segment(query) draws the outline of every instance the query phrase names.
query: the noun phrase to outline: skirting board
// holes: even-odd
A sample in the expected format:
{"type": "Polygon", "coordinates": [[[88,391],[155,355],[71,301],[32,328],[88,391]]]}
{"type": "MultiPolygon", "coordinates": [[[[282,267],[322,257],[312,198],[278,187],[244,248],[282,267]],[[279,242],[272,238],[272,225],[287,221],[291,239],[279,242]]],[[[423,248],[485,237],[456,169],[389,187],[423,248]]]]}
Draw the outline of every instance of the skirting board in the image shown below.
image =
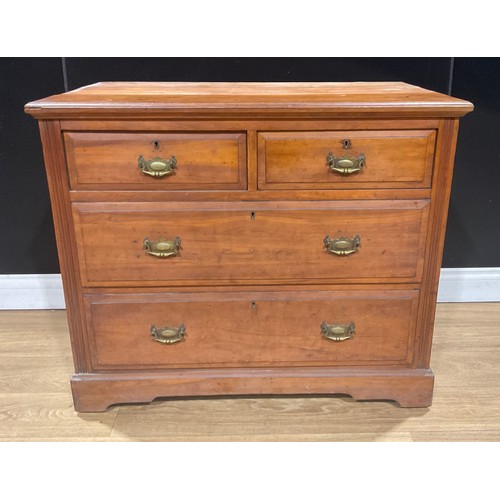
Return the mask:
{"type": "MultiPolygon", "coordinates": [[[[21,309],[64,309],[65,305],[60,274],[46,274],[44,275],[0,275],[0,310],[21,309]]],[[[438,295],[438,302],[495,302],[500,301],[500,268],[443,268],[441,272],[438,295]]]]}
{"type": "Polygon", "coordinates": [[[22,274],[17,275],[0,275],[0,310],[18,309],[65,309],[65,304],[61,276],[60,274],[22,274]]]}
{"type": "Polygon", "coordinates": [[[496,302],[500,301],[500,267],[485,267],[483,268],[441,268],[437,302],[496,302]]]}

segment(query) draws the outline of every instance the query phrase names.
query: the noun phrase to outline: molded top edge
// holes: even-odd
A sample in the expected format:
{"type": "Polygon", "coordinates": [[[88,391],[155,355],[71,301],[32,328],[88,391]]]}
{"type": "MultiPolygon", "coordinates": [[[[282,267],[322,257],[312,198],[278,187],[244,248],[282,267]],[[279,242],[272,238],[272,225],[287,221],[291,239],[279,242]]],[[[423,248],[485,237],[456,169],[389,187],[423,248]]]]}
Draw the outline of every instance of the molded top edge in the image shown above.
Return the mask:
{"type": "Polygon", "coordinates": [[[401,82],[101,82],[28,103],[25,107],[26,112],[38,118],[49,118],[78,117],[82,118],[131,116],[145,116],[149,113],[155,117],[199,113],[204,116],[227,114],[251,114],[266,112],[277,114],[299,114],[311,112],[315,115],[333,116],[338,113],[343,117],[347,115],[371,115],[458,117],[472,111],[473,106],[470,102],[401,82]]]}

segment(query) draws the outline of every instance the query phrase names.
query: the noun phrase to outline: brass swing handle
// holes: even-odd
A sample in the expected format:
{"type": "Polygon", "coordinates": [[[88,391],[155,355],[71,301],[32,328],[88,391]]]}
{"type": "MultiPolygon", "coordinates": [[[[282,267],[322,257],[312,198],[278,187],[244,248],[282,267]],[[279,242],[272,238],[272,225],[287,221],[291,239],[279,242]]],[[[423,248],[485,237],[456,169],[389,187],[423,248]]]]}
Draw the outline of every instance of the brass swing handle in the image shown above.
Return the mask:
{"type": "Polygon", "coordinates": [[[165,160],[159,157],[156,157],[150,160],[146,160],[141,154],[138,159],[138,166],[144,175],[146,175],[157,178],[172,175],[177,164],[177,160],[175,156],[170,157],[169,159],[165,160]]]}
{"type": "Polygon", "coordinates": [[[331,171],[345,176],[354,174],[360,172],[364,168],[365,164],[365,156],[362,152],[357,158],[353,157],[347,156],[335,158],[332,152],[329,152],[326,157],[326,162],[329,167],[331,171]]]}
{"type": "Polygon", "coordinates": [[[323,241],[324,245],[329,253],[334,254],[340,256],[347,256],[353,254],[357,252],[360,246],[361,240],[359,235],[355,235],[354,238],[341,237],[332,240],[329,235],[326,235],[323,241]]]}
{"type": "Polygon", "coordinates": [[[146,237],[143,242],[143,247],[146,251],[146,253],[155,257],[162,258],[166,258],[178,255],[181,243],[181,239],[178,237],[171,241],[169,240],[161,239],[157,241],[152,241],[146,237]]]}
{"type": "Polygon", "coordinates": [[[323,337],[334,342],[338,342],[347,340],[352,339],[355,333],[355,325],[353,321],[346,325],[344,324],[327,324],[324,320],[320,326],[323,337]]]}
{"type": "Polygon", "coordinates": [[[153,324],[150,329],[150,333],[154,340],[160,343],[165,344],[172,344],[183,340],[186,334],[185,327],[182,323],[178,328],[174,328],[169,326],[161,327],[157,327],[153,324]]]}

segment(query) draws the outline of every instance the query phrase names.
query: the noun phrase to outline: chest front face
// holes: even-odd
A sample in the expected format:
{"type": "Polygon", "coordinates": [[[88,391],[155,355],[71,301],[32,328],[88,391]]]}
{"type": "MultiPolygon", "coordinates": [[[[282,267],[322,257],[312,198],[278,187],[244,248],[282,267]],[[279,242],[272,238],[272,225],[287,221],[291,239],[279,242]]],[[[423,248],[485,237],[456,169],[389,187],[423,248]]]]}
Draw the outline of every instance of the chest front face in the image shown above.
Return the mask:
{"type": "Polygon", "coordinates": [[[459,116],[472,109],[469,103],[403,84],[177,84],[103,83],[27,105],[27,111],[39,118],[65,291],[75,367],[72,385],[76,410],[99,411],[119,402],[150,401],[156,397],[231,394],[349,394],[358,399],[394,399],[404,406],[429,406],[432,399],[433,375],[429,365],[435,304],[459,116]]]}

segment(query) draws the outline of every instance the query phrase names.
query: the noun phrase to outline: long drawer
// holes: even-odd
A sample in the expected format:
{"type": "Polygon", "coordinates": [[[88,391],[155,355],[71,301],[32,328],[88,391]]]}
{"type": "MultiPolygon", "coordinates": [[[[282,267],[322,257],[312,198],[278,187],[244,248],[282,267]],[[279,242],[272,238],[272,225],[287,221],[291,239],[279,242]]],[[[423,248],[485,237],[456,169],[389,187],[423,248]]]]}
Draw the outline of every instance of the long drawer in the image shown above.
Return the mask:
{"type": "Polygon", "coordinates": [[[246,133],[164,133],[102,132],[66,132],[64,136],[70,181],[72,189],[100,189],[195,190],[209,190],[220,189],[229,190],[246,189],[247,182],[246,165],[246,133]]]}
{"type": "Polygon", "coordinates": [[[348,131],[330,132],[263,132],[258,135],[259,181],[259,189],[302,189],[427,188],[431,186],[431,181],[436,134],[435,130],[408,130],[348,131]]]}
{"type": "Polygon", "coordinates": [[[247,291],[193,293],[91,294],[84,296],[93,368],[100,370],[153,368],[151,369],[227,367],[374,365],[407,365],[411,363],[418,295],[416,290],[333,291],[314,290],[310,291],[251,292],[247,291]]]}
{"type": "Polygon", "coordinates": [[[426,200],[408,201],[335,202],[181,203],[77,203],[73,205],[81,275],[85,286],[98,286],[164,284],[195,282],[251,283],[256,281],[333,282],[344,280],[418,282],[421,278],[429,206],[426,200]]]}

